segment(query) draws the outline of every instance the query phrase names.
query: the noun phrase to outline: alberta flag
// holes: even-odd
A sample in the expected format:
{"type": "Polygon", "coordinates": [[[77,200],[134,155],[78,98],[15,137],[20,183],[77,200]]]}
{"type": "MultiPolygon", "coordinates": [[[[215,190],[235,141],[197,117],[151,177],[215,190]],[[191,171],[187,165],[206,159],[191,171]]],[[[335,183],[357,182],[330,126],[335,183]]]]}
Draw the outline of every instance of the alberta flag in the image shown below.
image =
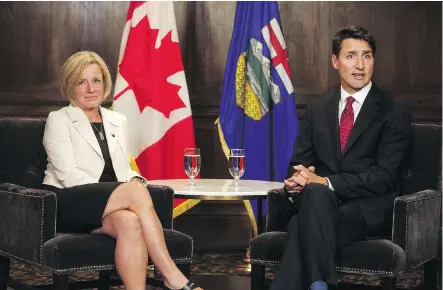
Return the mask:
{"type": "MultiPolygon", "coordinates": [[[[277,2],[237,2],[234,27],[225,71],[221,102],[219,110],[219,118],[217,122],[222,145],[225,155],[229,158],[229,148],[244,148],[246,153],[245,172],[242,179],[277,181],[283,182],[293,149],[298,129],[298,120],[296,110],[295,97],[290,75],[286,44],[283,35],[277,2]]],[[[254,232],[258,233],[255,220],[256,206],[256,201],[246,201],[245,204],[251,219],[254,232]]],[[[267,213],[265,207],[262,213],[267,213]]]]}

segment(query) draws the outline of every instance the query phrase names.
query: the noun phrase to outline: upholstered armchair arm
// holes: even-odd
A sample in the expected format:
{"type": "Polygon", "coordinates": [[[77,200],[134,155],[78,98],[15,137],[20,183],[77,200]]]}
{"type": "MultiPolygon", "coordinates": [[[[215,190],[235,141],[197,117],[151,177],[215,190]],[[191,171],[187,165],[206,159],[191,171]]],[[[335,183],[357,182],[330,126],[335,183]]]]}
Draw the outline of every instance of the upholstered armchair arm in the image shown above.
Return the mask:
{"type": "Polygon", "coordinates": [[[406,262],[406,267],[413,267],[437,257],[437,248],[438,232],[440,227],[441,211],[441,192],[433,190],[425,190],[416,193],[403,196],[396,198],[394,205],[393,227],[392,236],[393,242],[403,248],[405,252],[407,261],[406,262]]]}
{"type": "Polygon", "coordinates": [[[290,218],[287,214],[293,215],[294,211],[295,203],[291,202],[288,198],[288,194],[283,189],[278,189],[270,190],[267,195],[267,203],[268,201],[267,210],[266,231],[282,231],[286,230],[287,224],[290,218]]]}
{"type": "Polygon", "coordinates": [[[163,228],[172,229],[173,207],[173,203],[174,193],[173,189],[167,186],[159,185],[148,185],[148,190],[150,193],[155,209],[163,228]]]}
{"type": "Polygon", "coordinates": [[[48,240],[55,236],[56,220],[56,195],[50,191],[28,188],[9,183],[0,184],[0,254],[18,258],[33,262],[40,262],[41,246],[48,240]]]}

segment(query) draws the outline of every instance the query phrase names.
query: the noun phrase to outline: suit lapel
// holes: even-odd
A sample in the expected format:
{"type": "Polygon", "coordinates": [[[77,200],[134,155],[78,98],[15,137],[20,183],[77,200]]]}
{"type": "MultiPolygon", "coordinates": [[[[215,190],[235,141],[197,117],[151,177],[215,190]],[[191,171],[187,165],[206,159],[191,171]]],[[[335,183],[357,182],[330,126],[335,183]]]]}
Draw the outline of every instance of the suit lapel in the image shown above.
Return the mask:
{"type": "Polygon", "coordinates": [[[342,157],[348,152],[351,147],[363,132],[378,113],[380,108],[379,103],[380,101],[379,94],[377,94],[377,87],[373,84],[368,94],[358,115],[346,144],[342,157]]]}
{"type": "Polygon", "coordinates": [[[66,110],[68,114],[71,121],[78,132],[91,147],[102,157],[103,157],[101,150],[95,135],[89,121],[86,116],[81,109],[72,105],[69,105],[66,110]]]}
{"type": "Polygon", "coordinates": [[[338,108],[340,97],[340,90],[336,90],[336,91],[330,98],[327,104],[325,109],[327,125],[328,125],[331,143],[332,145],[333,153],[337,162],[340,160],[340,151],[339,140],[338,135],[339,137],[338,116],[338,108]]]}
{"type": "Polygon", "coordinates": [[[101,107],[100,109],[103,121],[103,124],[106,136],[108,147],[110,154],[110,156],[113,156],[113,154],[117,146],[117,136],[119,124],[119,120],[112,118],[112,116],[108,111],[108,110],[101,107]]]}

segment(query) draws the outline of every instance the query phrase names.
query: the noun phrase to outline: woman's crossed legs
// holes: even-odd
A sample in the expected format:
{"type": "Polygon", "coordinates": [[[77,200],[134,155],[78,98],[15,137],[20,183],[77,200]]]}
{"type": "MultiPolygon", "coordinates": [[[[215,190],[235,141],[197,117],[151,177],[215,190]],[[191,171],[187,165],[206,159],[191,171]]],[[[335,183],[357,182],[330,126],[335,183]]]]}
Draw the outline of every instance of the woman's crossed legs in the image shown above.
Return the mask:
{"type": "Polygon", "coordinates": [[[188,279],[184,276],[176,266],[169,254],[166,245],[161,224],[155,211],[151,198],[147,189],[141,183],[135,182],[128,182],[120,185],[113,191],[108,201],[103,214],[103,227],[93,233],[103,233],[116,238],[115,263],[126,289],[133,290],[145,289],[146,269],[149,255],[161,273],[165,280],[165,285],[172,289],[181,289],[188,283],[188,279]]]}

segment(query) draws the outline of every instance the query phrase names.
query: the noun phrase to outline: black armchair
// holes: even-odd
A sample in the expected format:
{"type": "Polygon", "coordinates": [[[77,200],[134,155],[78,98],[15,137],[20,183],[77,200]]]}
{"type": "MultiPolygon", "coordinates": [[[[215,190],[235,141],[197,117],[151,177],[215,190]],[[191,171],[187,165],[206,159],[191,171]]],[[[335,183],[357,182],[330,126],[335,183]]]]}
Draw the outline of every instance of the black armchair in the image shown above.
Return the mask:
{"type": "MultiPolygon", "coordinates": [[[[437,275],[438,263],[437,259],[438,245],[438,233],[441,229],[441,157],[442,143],[441,126],[435,125],[423,125],[413,124],[413,148],[407,173],[405,173],[402,184],[402,195],[395,200],[393,215],[392,235],[388,237],[376,238],[350,244],[342,248],[337,257],[337,271],[343,273],[378,275],[382,277],[382,290],[395,290],[397,274],[408,269],[412,269],[424,264],[425,285],[423,289],[432,290],[437,288],[437,275]]],[[[250,241],[250,260],[252,265],[251,280],[251,290],[258,290],[263,289],[265,280],[264,276],[265,266],[278,265],[285,248],[288,235],[283,227],[287,218],[278,214],[291,204],[280,189],[268,192],[267,232],[256,237],[250,241]]]]}
{"type": "MultiPolygon", "coordinates": [[[[46,165],[46,156],[42,143],[45,120],[41,119],[9,119],[0,119],[0,289],[15,288],[25,288],[22,283],[9,278],[10,259],[13,258],[25,263],[33,264],[53,273],[53,285],[46,285],[57,289],[68,289],[68,277],[70,273],[78,271],[99,271],[99,280],[79,282],[75,285],[70,285],[69,288],[95,288],[106,289],[110,286],[122,284],[120,280],[111,278],[111,274],[115,272],[114,257],[115,240],[105,235],[77,234],[73,233],[58,233],[56,229],[56,217],[57,205],[56,196],[53,192],[36,189],[42,182],[46,165]]],[[[172,229],[173,191],[169,186],[149,186],[155,208],[163,227],[167,246],[172,258],[186,276],[190,277],[190,266],[193,250],[193,241],[191,237],[172,229]]],[[[164,283],[157,279],[147,278],[147,283],[161,287],[164,283]]]]}

